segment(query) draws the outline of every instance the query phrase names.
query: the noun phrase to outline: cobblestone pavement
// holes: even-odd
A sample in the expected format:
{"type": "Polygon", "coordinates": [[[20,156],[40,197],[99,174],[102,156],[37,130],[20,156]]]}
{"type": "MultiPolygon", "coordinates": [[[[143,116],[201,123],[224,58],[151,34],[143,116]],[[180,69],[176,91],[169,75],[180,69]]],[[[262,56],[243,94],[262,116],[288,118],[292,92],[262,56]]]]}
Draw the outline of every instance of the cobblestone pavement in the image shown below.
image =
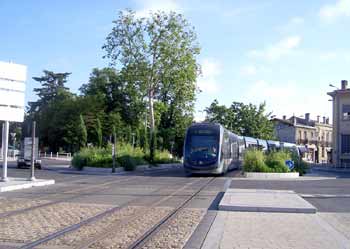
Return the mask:
{"type": "Polygon", "coordinates": [[[125,248],[138,238],[142,236],[150,227],[158,222],[168,214],[172,210],[169,208],[152,208],[149,212],[145,212],[143,215],[136,219],[132,219],[131,221],[125,223],[117,224],[115,228],[114,227],[114,232],[110,234],[105,238],[94,243],[87,248],[99,249],[112,248],[125,248]]]}
{"type": "Polygon", "coordinates": [[[18,210],[25,209],[47,203],[49,202],[46,200],[31,200],[15,198],[10,199],[6,198],[0,198],[0,216],[5,213],[18,210]]]}
{"type": "Polygon", "coordinates": [[[0,242],[29,242],[38,239],[54,232],[70,225],[75,224],[106,210],[110,206],[102,205],[81,204],[75,203],[58,203],[58,204],[35,209],[30,211],[18,214],[0,219],[0,242]]]}
{"type": "Polygon", "coordinates": [[[229,249],[256,248],[269,249],[273,248],[280,249],[302,249],[307,248],[309,249],[350,248],[350,240],[345,237],[343,233],[338,232],[317,214],[297,214],[275,213],[232,212],[221,212],[217,215],[224,216],[223,219],[225,220],[224,229],[220,246],[221,249],[229,249]]]}
{"type": "Polygon", "coordinates": [[[184,246],[188,239],[202,219],[206,211],[202,209],[184,209],[179,212],[176,218],[171,220],[167,225],[165,229],[160,230],[151,240],[142,247],[144,249],[180,249],[184,246]]]}

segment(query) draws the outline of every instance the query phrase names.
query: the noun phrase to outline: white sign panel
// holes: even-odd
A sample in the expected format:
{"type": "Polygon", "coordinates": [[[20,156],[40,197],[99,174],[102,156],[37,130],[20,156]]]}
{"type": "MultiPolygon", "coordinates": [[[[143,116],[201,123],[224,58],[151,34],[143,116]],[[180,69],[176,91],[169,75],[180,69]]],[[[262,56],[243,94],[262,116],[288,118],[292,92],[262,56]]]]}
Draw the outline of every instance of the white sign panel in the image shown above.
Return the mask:
{"type": "Polygon", "coordinates": [[[27,66],[12,63],[0,62],[0,120],[14,122],[23,122],[24,117],[25,99],[25,83],[27,71],[27,66]]]}

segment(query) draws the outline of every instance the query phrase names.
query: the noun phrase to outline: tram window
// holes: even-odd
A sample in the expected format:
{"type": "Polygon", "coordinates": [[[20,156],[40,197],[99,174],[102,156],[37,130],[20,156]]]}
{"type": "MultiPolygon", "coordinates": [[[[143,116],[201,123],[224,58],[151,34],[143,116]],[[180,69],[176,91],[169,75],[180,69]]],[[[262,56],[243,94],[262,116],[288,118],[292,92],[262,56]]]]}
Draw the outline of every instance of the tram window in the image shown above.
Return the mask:
{"type": "Polygon", "coordinates": [[[218,143],[217,138],[218,137],[214,136],[193,135],[190,138],[190,147],[189,145],[190,150],[190,154],[191,156],[195,156],[202,157],[202,156],[215,158],[216,157],[217,157],[217,149],[218,143]]]}

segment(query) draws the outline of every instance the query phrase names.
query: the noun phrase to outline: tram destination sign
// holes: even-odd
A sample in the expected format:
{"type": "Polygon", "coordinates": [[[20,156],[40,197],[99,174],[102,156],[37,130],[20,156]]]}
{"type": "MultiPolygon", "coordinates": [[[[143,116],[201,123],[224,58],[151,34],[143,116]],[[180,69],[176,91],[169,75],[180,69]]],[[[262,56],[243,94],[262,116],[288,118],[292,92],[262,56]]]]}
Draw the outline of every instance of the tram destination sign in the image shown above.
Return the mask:
{"type": "Polygon", "coordinates": [[[24,117],[25,97],[25,85],[27,70],[27,66],[12,63],[2,62],[0,61],[0,121],[23,122],[24,117]]]}

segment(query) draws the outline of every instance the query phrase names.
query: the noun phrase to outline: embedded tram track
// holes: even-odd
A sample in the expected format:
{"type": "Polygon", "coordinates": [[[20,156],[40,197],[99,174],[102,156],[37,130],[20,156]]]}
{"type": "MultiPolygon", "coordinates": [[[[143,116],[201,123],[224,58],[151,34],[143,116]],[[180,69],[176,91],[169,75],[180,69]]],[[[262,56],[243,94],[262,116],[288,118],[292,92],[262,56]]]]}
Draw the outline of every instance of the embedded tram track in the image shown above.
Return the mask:
{"type": "MultiPolygon", "coordinates": [[[[131,176],[129,177],[124,179],[116,180],[115,179],[104,183],[97,186],[86,186],[72,190],[63,191],[63,192],[52,195],[50,195],[51,198],[55,196],[58,196],[64,194],[74,194],[76,195],[71,196],[54,201],[46,202],[42,204],[37,205],[28,207],[28,208],[19,209],[2,213],[0,213],[0,219],[7,218],[16,215],[32,211],[39,208],[42,208],[73,200],[77,198],[91,194],[96,194],[106,189],[108,185],[119,183],[123,183],[138,178],[135,176],[131,176]],[[76,194],[76,192],[89,190],[92,189],[93,191],[89,193],[78,193],[76,194]]],[[[40,197],[35,200],[44,200],[46,196],[44,195],[40,197]]],[[[81,181],[81,179],[77,181],[81,181]]]]}
{"type": "MultiPolygon", "coordinates": [[[[120,206],[114,207],[96,215],[83,221],[79,223],[74,224],[56,232],[48,235],[35,241],[28,243],[19,248],[23,249],[27,249],[36,248],[41,245],[43,245],[60,237],[70,233],[73,233],[86,225],[92,224],[99,221],[105,217],[114,213],[122,210],[128,206],[130,206],[137,202],[141,198],[137,198],[125,203],[120,206]]],[[[95,235],[91,238],[83,242],[79,243],[80,244],[72,248],[81,249],[88,248],[95,243],[102,240],[116,232],[115,228],[119,227],[132,222],[148,214],[150,211],[146,212],[137,214],[137,215],[131,218],[127,218],[123,219],[116,224],[112,224],[104,229],[99,233],[95,235]]],[[[161,204],[164,203],[171,198],[177,196],[180,192],[193,185],[200,182],[202,179],[197,180],[186,184],[182,187],[174,191],[170,194],[165,196],[161,195],[161,199],[151,204],[148,208],[156,207],[161,204]]],[[[202,190],[211,183],[214,178],[212,178],[199,188],[199,190],[196,190],[194,194],[191,194],[189,198],[186,198],[185,202],[181,202],[179,206],[175,208],[177,210],[182,208],[202,190]]],[[[152,234],[148,231],[153,230],[154,226],[153,226],[142,236],[142,240],[144,240],[145,234],[152,234]]],[[[168,220],[173,215],[165,215],[168,220]]],[[[133,248],[131,246],[135,244],[135,241],[130,246],[126,247],[127,248],[133,248]]],[[[153,193],[155,193],[160,190],[156,189],[153,193]]],[[[155,226],[159,227],[159,222],[155,226]]],[[[172,211],[170,211],[170,214],[175,213],[172,211]]],[[[164,222],[164,218],[160,221],[164,222]]],[[[137,239],[136,242],[140,240],[141,239],[137,239]]]]}
{"type": "Polygon", "coordinates": [[[202,185],[196,192],[192,194],[181,203],[172,211],[160,221],[157,223],[152,227],[138,239],[126,248],[129,249],[140,249],[142,248],[154,238],[158,233],[161,230],[168,226],[171,220],[176,218],[178,215],[186,206],[191,201],[204,189],[212,183],[215,179],[215,177],[211,177],[209,181],[202,185]]]}

